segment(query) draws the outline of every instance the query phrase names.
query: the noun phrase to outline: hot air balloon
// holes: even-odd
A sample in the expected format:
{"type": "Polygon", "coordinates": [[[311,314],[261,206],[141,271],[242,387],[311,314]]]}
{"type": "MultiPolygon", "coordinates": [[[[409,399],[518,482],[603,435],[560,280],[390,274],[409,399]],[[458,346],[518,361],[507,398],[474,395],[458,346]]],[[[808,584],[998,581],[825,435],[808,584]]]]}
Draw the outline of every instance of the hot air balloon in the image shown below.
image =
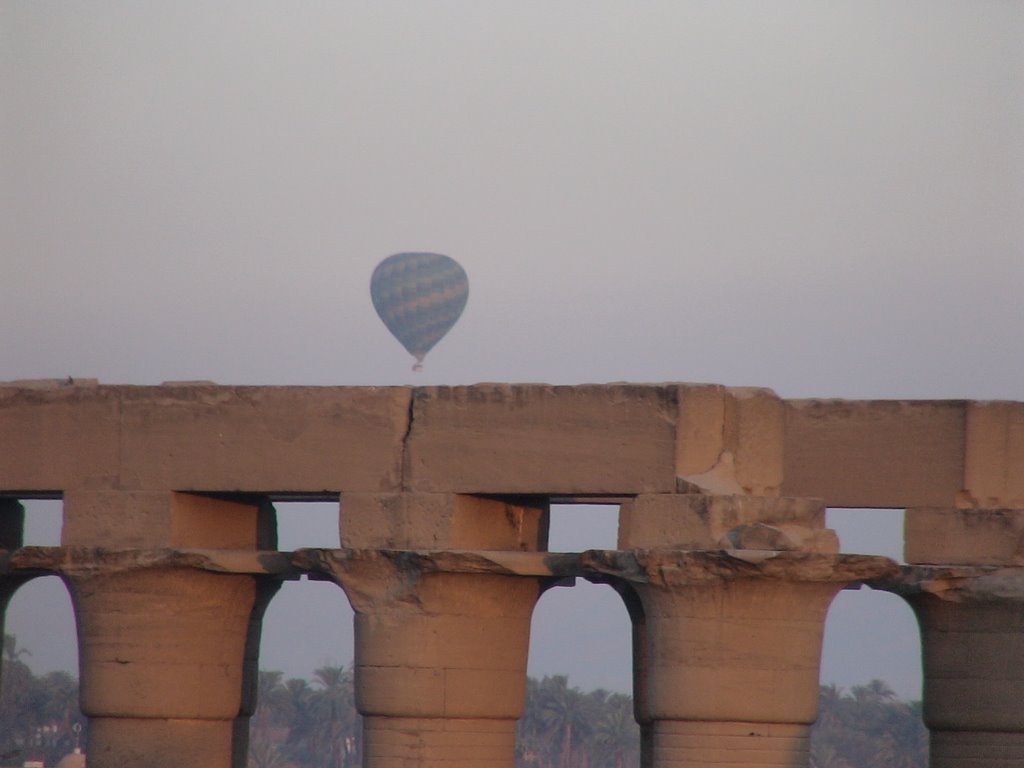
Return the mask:
{"type": "Polygon", "coordinates": [[[459,318],[467,302],[469,285],[466,273],[456,261],[445,255],[426,252],[397,253],[386,258],[377,265],[371,278],[370,288],[373,305],[386,327],[416,360],[412,370],[421,370],[424,357],[447,333],[459,318]]]}

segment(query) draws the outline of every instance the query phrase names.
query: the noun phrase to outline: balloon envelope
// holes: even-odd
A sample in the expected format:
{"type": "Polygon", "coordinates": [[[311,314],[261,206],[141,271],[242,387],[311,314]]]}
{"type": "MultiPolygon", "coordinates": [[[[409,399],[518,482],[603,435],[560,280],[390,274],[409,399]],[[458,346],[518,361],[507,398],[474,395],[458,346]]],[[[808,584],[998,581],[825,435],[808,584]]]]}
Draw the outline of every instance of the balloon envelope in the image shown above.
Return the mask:
{"type": "Polygon", "coordinates": [[[456,261],[441,254],[422,252],[395,254],[384,259],[374,270],[370,285],[372,302],[379,316],[389,330],[404,347],[421,362],[425,356],[446,334],[459,318],[467,302],[469,285],[466,273],[456,261]]]}

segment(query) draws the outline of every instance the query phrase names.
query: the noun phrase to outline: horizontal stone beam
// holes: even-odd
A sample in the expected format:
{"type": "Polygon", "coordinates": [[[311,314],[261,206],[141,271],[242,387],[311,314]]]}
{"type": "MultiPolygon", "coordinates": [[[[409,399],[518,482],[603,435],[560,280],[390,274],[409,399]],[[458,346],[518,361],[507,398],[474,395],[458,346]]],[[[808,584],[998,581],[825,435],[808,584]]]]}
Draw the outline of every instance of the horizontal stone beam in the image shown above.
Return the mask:
{"type": "Polygon", "coordinates": [[[211,385],[179,385],[154,387],[96,386],[47,389],[0,386],[0,491],[57,491],[87,489],[310,493],[399,490],[403,439],[407,431],[411,391],[407,388],[353,387],[231,387],[211,385]]]}
{"type": "MultiPolygon", "coordinates": [[[[562,578],[577,576],[601,581],[613,578],[636,584],[670,581],[694,582],[738,578],[827,581],[900,583],[900,570],[895,562],[885,557],[768,550],[690,551],[657,549],[628,551],[590,550],[580,553],[561,553],[479,550],[404,550],[302,549],[291,552],[185,549],[119,550],[91,547],[27,547],[12,551],[0,551],[0,577],[52,574],[75,576],[161,569],[180,569],[239,575],[262,575],[291,579],[303,575],[333,577],[355,568],[368,573],[368,564],[378,563],[384,573],[440,573],[562,578]]],[[[918,571],[912,569],[905,578],[908,584],[918,584],[918,571]]],[[[959,569],[958,574],[985,574],[985,569],[959,569]]]]}
{"type": "Polygon", "coordinates": [[[783,400],[768,390],[687,384],[607,385],[482,384],[459,387],[241,387],[196,383],[148,387],[99,385],[78,380],[44,386],[28,383],[0,384],[0,496],[58,495],[70,491],[161,491],[335,496],[339,493],[437,493],[553,497],[628,497],[641,494],[685,492],[821,498],[828,507],[1024,508],[1024,402],[783,400]]]}
{"type": "Polygon", "coordinates": [[[893,507],[953,505],[963,485],[966,405],[963,401],[883,401],[797,400],[786,402],[785,419],[786,438],[783,495],[821,497],[831,507],[893,507]]]}
{"type": "Polygon", "coordinates": [[[433,387],[414,390],[412,423],[405,463],[407,490],[423,492],[558,494],[621,494],[674,491],[677,391],[675,386],[606,385],[568,386],[486,384],[467,387],[433,387]]]}

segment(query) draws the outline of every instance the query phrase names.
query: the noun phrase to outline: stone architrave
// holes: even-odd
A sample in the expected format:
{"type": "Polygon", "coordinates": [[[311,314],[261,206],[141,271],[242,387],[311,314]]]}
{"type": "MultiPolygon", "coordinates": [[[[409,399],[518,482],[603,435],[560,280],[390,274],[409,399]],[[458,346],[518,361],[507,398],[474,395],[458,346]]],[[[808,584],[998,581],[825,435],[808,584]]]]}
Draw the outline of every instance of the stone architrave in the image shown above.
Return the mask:
{"type": "Polygon", "coordinates": [[[814,716],[822,623],[835,590],[865,579],[906,597],[919,617],[924,645],[925,718],[932,731],[932,764],[944,768],[1024,765],[1024,574],[1024,402],[783,400],[768,390],[685,384],[564,386],[484,384],[467,387],[221,387],[207,381],[124,388],[70,379],[0,384],[0,608],[23,581],[44,574],[59,574],[71,588],[80,633],[82,706],[91,719],[91,767],[243,768],[245,720],[253,708],[260,615],[277,581],[305,572],[341,583],[356,609],[359,707],[366,714],[367,766],[512,766],[515,718],[521,712],[530,616],[539,592],[558,579],[580,575],[611,583],[625,596],[634,623],[636,695],[647,766],[796,766],[806,762],[807,725],[814,716]],[[907,508],[906,569],[884,559],[842,556],[824,521],[824,507],[907,508]],[[548,505],[554,498],[619,501],[623,507],[617,553],[546,554],[548,505]],[[271,498],[339,498],[342,550],[291,555],[277,552],[271,498]],[[21,498],[64,498],[62,547],[24,547],[21,498]]]}

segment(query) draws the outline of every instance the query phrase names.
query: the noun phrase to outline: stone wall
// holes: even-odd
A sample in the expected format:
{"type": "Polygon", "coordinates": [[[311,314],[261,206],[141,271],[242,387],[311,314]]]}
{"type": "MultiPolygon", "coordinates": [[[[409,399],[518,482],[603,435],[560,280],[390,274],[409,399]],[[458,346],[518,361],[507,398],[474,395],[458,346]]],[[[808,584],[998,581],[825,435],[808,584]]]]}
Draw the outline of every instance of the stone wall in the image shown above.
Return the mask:
{"type": "Polygon", "coordinates": [[[1024,634],[1020,630],[1024,517],[1024,404],[1007,402],[782,400],[769,390],[686,384],[561,386],[490,384],[461,387],[228,387],[202,383],[133,387],[80,382],[15,382],[0,388],[0,608],[22,582],[39,574],[59,574],[70,588],[78,621],[83,711],[90,719],[90,766],[243,767],[246,721],[253,708],[261,614],[280,581],[309,574],[338,583],[355,609],[357,704],[364,717],[366,766],[512,767],[516,718],[522,713],[530,622],[535,601],[550,585],[573,576],[611,584],[623,596],[634,624],[635,699],[647,766],[806,766],[808,729],[816,715],[821,638],[829,603],[841,588],[866,582],[906,597],[922,624],[925,708],[935,766],[1024,765],[1024,634]],[[884,558],[846,555],[825,523],[825,507],[906,508],[906,567],[884,558]],[[548,509],[553,500],[612,500],[621,504],[618,551],[547,552],[548,509]],[[294,497],[338,500],[341,549],[277,552],[273,500],[294,497]],[[40,495],[63,498],[62,547],[21,547],[21,498],[40,495]]]}

